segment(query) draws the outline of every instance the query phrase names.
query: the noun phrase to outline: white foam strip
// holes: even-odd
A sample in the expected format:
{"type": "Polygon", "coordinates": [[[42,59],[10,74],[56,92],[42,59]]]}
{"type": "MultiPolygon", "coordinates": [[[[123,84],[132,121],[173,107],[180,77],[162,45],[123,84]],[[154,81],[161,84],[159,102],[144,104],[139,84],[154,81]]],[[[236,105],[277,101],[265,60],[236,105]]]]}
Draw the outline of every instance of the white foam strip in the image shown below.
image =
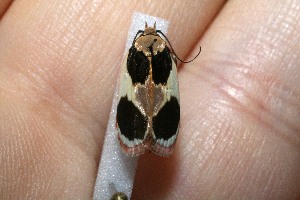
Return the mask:
{"type": "MultiPolygon", "coordinates": [[[[115,127],[116,121],[116,110],[118,97],[117,96],[117,88],[113,100],[112,107],[108,124],[105,138],[102,151],[101,160],[99,164],[98,172],[95,186],[93,199],[98,200],[108,200],[117,192],[123,192],[129,199],[131,196],[138,157],[133,158],[125,156],[121,150],[118,141],[117,136],[117,132],[115,127]]],[[[124,54],[124,56],[130,47],[135,36],[138,30],[144,30],[145,22],[147,22],[149,26],[153,26],[155,21],[157,29],[167,34],[168,22],[162,19],[140,13],[134,13],[133,16],[131,25],[128,33],[128,37],[126,45],[126,51],[124,54]]],[[[120,68],[122,63],[120,63],[119,68],[120,68]]]]}

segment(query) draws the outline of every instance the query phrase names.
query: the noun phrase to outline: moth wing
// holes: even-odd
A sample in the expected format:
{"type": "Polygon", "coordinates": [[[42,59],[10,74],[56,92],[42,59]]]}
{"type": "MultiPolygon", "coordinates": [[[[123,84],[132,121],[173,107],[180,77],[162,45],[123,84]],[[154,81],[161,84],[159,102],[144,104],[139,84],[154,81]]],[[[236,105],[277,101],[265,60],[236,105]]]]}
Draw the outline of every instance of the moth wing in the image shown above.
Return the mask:
{"type": "Polygon", "coordinates": [[[158,84],[155,91],[154,96],[154,100],[158,96],[162,96],[161,100],[162,102],[160,107],[154,115],[152,119],[153,139],[151,147],[151,151],[159,155],[164,156],[169,156],[172,152],[174,144],[175,144],[179,129],[180,114],[179,97],[179,88],[177,75],[177,71],[176,60],[172,58],[171,52],[170,57],[172,65],[166,84],[158,84]]]}
{"type": "Polygon", "coordinates": [[[132,82],[132,78],[128,72],[127,65],[127,60],[132,58],[130,58],[127,53],[123,62],[120,75],[119,90],[119,99],[117,109],[116,125],[118,134],[118,139],[121,147],[124,153],[129,156],[137,156],[145,152],[145,148],[143,144],[144,138],[146,133],[148,121],[147,119],[135,104],[135,95],[136,97],[135,88],[136,86],[132,82]]]}

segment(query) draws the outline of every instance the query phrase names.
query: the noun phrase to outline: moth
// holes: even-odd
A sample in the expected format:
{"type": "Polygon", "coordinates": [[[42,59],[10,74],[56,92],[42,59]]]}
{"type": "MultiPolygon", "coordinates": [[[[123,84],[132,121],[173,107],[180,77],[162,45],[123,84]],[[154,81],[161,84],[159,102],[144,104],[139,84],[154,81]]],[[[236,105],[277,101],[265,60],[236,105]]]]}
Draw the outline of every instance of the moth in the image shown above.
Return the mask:
{"type": "MultiPolygon", "coordinates": [[[[175,53],[171,51],[167,44],[170,44],[167,38],[160,30],[156,30],[156,23],[153,27],[149,27],[145,22],[145,29],[138,31],[129,50],[128,51],[123,62],[120,77],[118,101],[116,119],[116,126],[120,145],[124,153],[129,156],[138,156],[148,150],[161,156],[169,156],[172,152],[179,131],[180,113],[180,106],[179,89],[178,85],[176,57],[180,60],[175,53]],[[161,35],[165,38],[164,40],[161,35]]],[[[195,58],[199,55],[200,51],[195,58]]]]}

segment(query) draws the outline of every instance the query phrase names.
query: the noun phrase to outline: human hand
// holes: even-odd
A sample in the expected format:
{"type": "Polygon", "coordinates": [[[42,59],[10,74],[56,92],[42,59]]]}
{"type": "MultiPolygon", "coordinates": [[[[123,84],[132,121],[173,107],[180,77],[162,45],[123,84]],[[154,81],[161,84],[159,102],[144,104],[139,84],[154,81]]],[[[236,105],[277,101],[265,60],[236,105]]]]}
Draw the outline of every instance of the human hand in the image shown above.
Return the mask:
{"type": "MultiPolygon", "coordinates": [[[[1,199],[88,199],[92,197],[98,164],[116,82],[117,82],[132,12],[138,11],[164,18],[170,22],[168,34],[176,53],[182,57],[195,55],[201,44],[202,52],[194,62],[180,65],[179,76],[181,111],[181,127],[174,154],[168,159],[147,153],[141,157],[138,166],[132,199],[297,199],[300,195],[300,48],[300,1],[195,1],[188,3],[184,1],[119,2],[55,1],[14,1],[0,20],[0,195],[1,199]]],[[[0,4],[0,10],[7,5],[7,0],[0,4]]]]}

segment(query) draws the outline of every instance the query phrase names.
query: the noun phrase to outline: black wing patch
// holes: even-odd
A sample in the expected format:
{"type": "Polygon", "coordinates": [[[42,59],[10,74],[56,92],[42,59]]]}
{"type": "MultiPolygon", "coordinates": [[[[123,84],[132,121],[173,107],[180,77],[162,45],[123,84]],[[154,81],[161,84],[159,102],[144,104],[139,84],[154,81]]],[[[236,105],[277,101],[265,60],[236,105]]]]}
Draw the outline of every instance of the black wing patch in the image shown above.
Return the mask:
{"type": "Polygon", "coordinates": [[[123,97],[121,97],[117,109],[117,120],[119,128],[121,132],[126,138],[130,140],[139,139],[143,140],[145,136],[147,128],[148,121],[147,117],[144,117],[138,109],[132,102],[128,100],[127,96],[123,97]]]}
{"type": "Polygon", "coordinates": [[[166,85],[171,71],[172,69],[172,60],[169,48],[167,47],[166,46],[162,52],[160,52],[158,51],[156,55],[152,57],[152,74],[154,83],[157,85],[159,84],[166,85]]]}
{"type": "Polygon", "coordinates": [[[177,98],[173,97],[172,96],[161,109],[156,116],[153,117],[153,128],[154,134],[156,137],[156,139],[160,139],[167,140],[176,134],[178,129],[180,117],[180,109],[179,104],[177,98]]]}
{"type": "Polygon", "coordinates": [[[133,45],[129,50],[129,52],[127,62],[127,70],[132,80],[132,84],[135,85],[138,83],[145,84],[145,82],[147,79],[149,75],[150,65],[150,63],[148,59],[144,54],[142,51],[137,51],[137,50],[133,45]]]}

